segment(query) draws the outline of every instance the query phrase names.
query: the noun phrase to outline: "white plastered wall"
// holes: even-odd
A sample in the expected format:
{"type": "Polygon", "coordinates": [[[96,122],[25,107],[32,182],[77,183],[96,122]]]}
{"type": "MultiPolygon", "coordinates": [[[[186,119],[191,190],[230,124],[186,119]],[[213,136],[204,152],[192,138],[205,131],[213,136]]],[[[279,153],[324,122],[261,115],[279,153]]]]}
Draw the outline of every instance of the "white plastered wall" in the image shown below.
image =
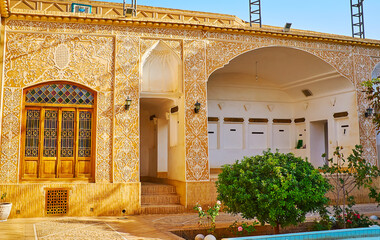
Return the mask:
{"type": "MultiPolygon", "coordinates": [[[[271,46],[258,49],[239,55],[222,68],[218,69],[208,79],[208,111],[209,117],[219,117],[218,123],[212,121],[209,135],[212,142],[210,146],[210,163],[212,169],[227,163],[231,163],[245,156],[256,155],[269,148],[283,152],[292,152],[301,157],[310,159],[310,122],[321,121],[327,122],[328,135],[327,148],[330,158],[337,145],[344,147],[344,153],[350,152],[354,145],[359,143],[359,129],[355,88],[351,82],[340,74],[337,70],[317,56],[296,48],[276,46],[271,46]],[[225,132],[232,130],[224,122],[225,117],[243,118],[244,122],[235,124],[240,124],[233,133],[237,133],[241,129],[240,136],[233,136],[233,144],[239,143],[239,146],[225,147],[232,144],[226,137],[232,138],[225,132]],[[249,123],[249,118],[263,118],[268,119],[268,123],[249,123]],[[274,123],[272,119],[291,119],[291,123],[274,123]],[[334,113],[348,112],[348,117],[334,118],[334,113]],[[302,145],[300,149],[296,149],[298,140],[302,140],[302,145]],[[295,119],[306,119],[295,124],[295,119]],[[306,96],[304,90],[311,93],[311,96],[306,96]]],[[[321,148],[313,156],[319,156],[321,148]]],[[[320,163],[319,159],[314,159],[320,163]]]]}
{"type": "Polygon", "coordinates": [[[209,82],[208,90],[208,111],[209,117],[219,117],[219,122],[209,122],[210,160],[211,168],[217,168],[235,161],[244,157],[260,154],[268,148],[277,149],[281,152],[292,152],[301,157],[310,159],[310,122],[324,120],[328,121],[328,135],[329,157],[331,157],[337,145],[343,146],[346,156],[356,144],[359,144],[359,129],[355,91],[341,92],[326,96],[306,98],[297,101],[290,98],[286,93],[275,90],[266,90],[264,95],[262,89],[218,86],[218,81],[209,82]],[[224,117],[245,118],[243,123],[224,123],[224,117]],[[269,123],[249,123],[249,118],[267,118],[269,123]],[[292,119],[292,124],[279,124],[273,123],[273,119],[292,119]],[[348,117],[334,118],[333,113],[348,112],[348,117]],[[297,140],[303,139],[304,149],[296,149],[297,140]],[[230,129],[236,129],[235,133],[241,132],[240,136],[231,136],[230,129]],[[305,122],[299,123],[294,123],[295,118],[305,118],[305,122]],[[345,133],[342,127],[347,125],[345,133]],[[251,133],[260,133],[255,136],[251,133]]]}

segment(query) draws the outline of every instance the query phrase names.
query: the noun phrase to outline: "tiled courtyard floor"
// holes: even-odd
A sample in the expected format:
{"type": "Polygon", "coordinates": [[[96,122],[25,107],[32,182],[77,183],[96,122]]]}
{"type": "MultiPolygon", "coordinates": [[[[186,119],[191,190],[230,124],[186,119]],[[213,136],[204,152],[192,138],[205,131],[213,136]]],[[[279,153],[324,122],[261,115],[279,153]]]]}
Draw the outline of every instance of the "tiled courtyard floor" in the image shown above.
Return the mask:
{"type": "MultiPolygon", "coordinates": [[[[16,240],[20,239],[35,240],[39,239],[50,240],[79,240],[86,239],[113,240],[162,239],[182,239],[169,232],[172,230],[195,228],[197,227],[197,214],[189,213],[184,214],[162,215],[149,215],[129,216],[125,218],[119,217],[87,217],[79,218],[75,217],[16,219],[10,219],[6,222],[0,222],[0,239],[7,239],[16,240]]],[[[236,220],[242,220],[237,216],[232,216],[222,212],[217,218],[217,227],[227,227],[236,220]]],[[[357,210],[368,215],[375,215],[380,216],[380,209],[374,204],[362,204],[356,206],[357,210]]],[[[311,220],[317,216],[308,214],[308,220],[311,220]]]]}

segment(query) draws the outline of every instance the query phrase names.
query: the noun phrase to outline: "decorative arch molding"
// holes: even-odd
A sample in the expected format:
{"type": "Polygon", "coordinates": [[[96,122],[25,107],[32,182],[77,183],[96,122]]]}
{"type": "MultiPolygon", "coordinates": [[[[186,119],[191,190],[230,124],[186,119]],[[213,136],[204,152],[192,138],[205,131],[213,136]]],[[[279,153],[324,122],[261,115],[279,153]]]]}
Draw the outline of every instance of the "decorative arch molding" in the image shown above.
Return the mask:
{"type": "Polygon", "coordinates": [[[318,46],[314,43],[305,44],[304,42],[296,41],[282,41],[278,39],[272,39],[266,42],[273,44],[265,44],[265,41],[259,41],[251,43],[241,43],[222,41],[209,41],[207,45],[207,76],[209,77],[213,72],[229,63],[233,59],[244,53],[260,48],[267,47],[272,47],[276,46],[293,48],[307,52],[319,58],[333,67],[339,73],[352,82],[357,90],[358,111],[360,135],[360,140],[364,150],[363,155],[370,161],[375,164],[377,160],[376,149],[376,131],[372,121],[364,117],[362,113],[364,112],[368,104],[364,93],[360,90],[362,89],[361,82],[370,78],[371,68],[373,65],[371,62],[371,57],[360,53],[360,51],[354,51],[356,47],[350,46],[345,49],[331,49],[333,45],[318,46]]]}
{"type": "Polygon", "coordinates": [[[364,156],[375,165],[377,159],[376,154],[375,128],[372,122],[360,113],[363,113],[367,104],[365,96],[361,91],[361,87],[360,83],[370,77],[371,67],[371,57],[358,47],[328,43],[319,43],[300,40],[289,40],[277,38],[263,37],[249,37],[249,41],[236,41],[225,39],[221,40],[193,41],[185,41],[184,48],[184,54],[186,113],[186,177],[187,181],[208,181],[209,177],[208,164],[208,151],[207,144],[208,140],[207,131],[207,108],[203,108],[207,100],[207,79],[214,71],[222,67],[234,58],[246,52],[260,48],[274,46],[291,47],[305,51],[321,59],[336,69],[336,71],[352,82],[356,89],[358,105],[360,140],[364,150],[364,156]],[[201,112],[195,116],[192,112],[194,100],[198,100],[202,106],[201,112]]]}
{"type": "Polygon", "coordinates": [[[330,51],[321,49],[307,48],[294,46],[282,45],[268,45],[262,44],[261,46],[256,43],[250,44],[243,44],[231,42],[220,42],[214,41],[208,43],[207,50],[207,76],[210,77],[212,73],[228,64],[232,60],[238,57],[243,54],[262,48],[277,47],[285,47],[306,52],[322,60],[333,67],[336,71],[348,79],[353,83],[355,83],[352,73],[353,73],[352,66],[352,60],[348,59],[352,55],[344,52],[334,51],[330,51]],[[346,65],[351,62],[351,65],[346,65]]]}

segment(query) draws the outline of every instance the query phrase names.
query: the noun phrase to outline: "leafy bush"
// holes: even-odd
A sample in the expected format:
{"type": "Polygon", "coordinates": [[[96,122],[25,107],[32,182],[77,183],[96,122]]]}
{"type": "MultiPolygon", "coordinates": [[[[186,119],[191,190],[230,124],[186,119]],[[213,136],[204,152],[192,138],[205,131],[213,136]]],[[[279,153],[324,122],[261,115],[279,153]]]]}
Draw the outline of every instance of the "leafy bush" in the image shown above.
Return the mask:
{"type": "Polygon", "coordinates": [[[199,218],[198,222],[198,226],[201,227],[204,225],[205,225],[204,220],[205,217],[208,219],[206,220],[210,222],[210,226],[208,230],[208,232],[212,234],[215,232],[216,226],[216,218],[219,214],[219,212],[221,207],[221,203],[222,202],[218,201],[211,207],[209,207],[207,211],[204,211],[200,205],[198,204],[196,204],[193,208],[198,214],[198,218],[199,218]]]}
{"type": "Polygon", "coordinates": [[[256,230],[255,227],[255,226],[259,224],[257,221],[251,223],[247,222],[240,222],[236,221],[231,225],[230,224],[229,229],[231,233],[235,236],[241,236],[250,234],[256,230]]]}
{"type": "Polygon", "coordinates": [[[377,200],[380,195],[374,184],[374,179],[378,177],[380,173],[378,168],[367,161],[362,156],[363,153],[362,146],[356,145],[351,154],[347,158],[341,153],[342,147],[337,147],[333,154],[333,158],[327,160],[329,164],[321,168],[321,171],[328,176],[332,184],[331,191],[335,199],[331,202],[334,204],[333,209],[333,215],[336,220],[336,228],[357,227],[368,226],[367,223],[372,226],[371,222],[365,221],[365,218],[357,218],[349,219],[350,213],[353,217],[355,213],[357,217],[359,213],[352,210],[355,203],[354,197],[349,194],[355,189],[366,188],[370,190],[369,197],[377,200]]]}
{"type": "Polygon", "coordinates": [[[320,215],[319,222],[318,220],[314,220],[314,223],[311,229],[313,231],[317,231],[330,230],[332,229],[335,222],[335,219],[329,216],[329,213],[326,208],[321,208],[319,212],[319,217],[320,215]]]}
{"type": "Polygon", "coordinates": [[[345,215],[341,214],[337,215],[335,224],[335,228],[344,228],[345,225],[348,228],[352,228],[367,227],[378,224],[368,218],[370,217],[365,216],[361,214],[357,211],[350,208],[346,208],[345,210],[346,214],[345,215]]]}
{"type": "Polygon", "coordinates": [[[296,157],[291,153],[283,154],[276,152],[266,151],[261,155],[250,157],[246,157],[232,165],[225,165],[216,183],[217,187],[218,197],[224,204],[228,212],[235,214],[241,213],[245,219],[251,219],[256,218],[262,224],[268,223],[275,229],[275,233],[279,233],[280,226],[285,227],[289,225],[296,225],[304,221],[306,213],[319,210],[324,207],[328,200],[325,195],[330,186],[326,179],[309,163],[300,158],[296,157]]]}

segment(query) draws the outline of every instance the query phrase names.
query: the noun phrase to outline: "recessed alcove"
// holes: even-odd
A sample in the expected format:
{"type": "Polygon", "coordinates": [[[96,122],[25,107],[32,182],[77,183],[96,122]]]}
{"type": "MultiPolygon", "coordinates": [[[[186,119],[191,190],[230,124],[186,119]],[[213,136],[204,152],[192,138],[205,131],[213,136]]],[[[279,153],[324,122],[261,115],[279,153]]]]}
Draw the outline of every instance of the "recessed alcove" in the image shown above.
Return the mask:
{"type": "Polygon", "coordinates": [[[173,93],[181,91],[182,85],[182,62],[180,58],[167,44],[162,41],[159,41],[151,47],[142,57],[142,74],[141,91],[147,93],[173,93]]]}
{"type": "MultiPolygon", "coordinates": [[[[238,124],[220,121],[219,126],[222,133],[211,141],[220,143],[220,148],[210,147],[209,152],[211,168],[217,168],[226,163],[231,163],[246,156],[257,155],[270,148],[275,152],[277,148],[280,152],[292,152],[301,157],[306,158],[316,166],[323,165],[324,161],[321,154],[326,153],[330,156],[337,144],[344,144],[345,148],[350,149],[359,143],[359,128],[355,89],[353,84],[343,76],[333,67],[318,57],[302,50],[288,47],[273,47],[261,48],[242,54],[231,60],[228,64],[212,73],[208,80],[208,115],[214,117],[223,118],[233,116],[245,119],[238,124]],[[348,117],[344,125],[349,125],[350,131],[343,141],[338,131],[343,120],[336,120],[333,113],[348,112],[348,117]],[[325,128],[313,128],[311,122],[323,121],[325,128]],[[320,142],[323,148],[311,148],[313,141],[320,142]],[[264,122],[251,120],[253,119],[268,119],[264,122]],[[232,128],[237,130],[231,133],[227,132],[232,128]]],[[[211,121],[209,131],[213,131],[214,127],[211,121]]]]}

